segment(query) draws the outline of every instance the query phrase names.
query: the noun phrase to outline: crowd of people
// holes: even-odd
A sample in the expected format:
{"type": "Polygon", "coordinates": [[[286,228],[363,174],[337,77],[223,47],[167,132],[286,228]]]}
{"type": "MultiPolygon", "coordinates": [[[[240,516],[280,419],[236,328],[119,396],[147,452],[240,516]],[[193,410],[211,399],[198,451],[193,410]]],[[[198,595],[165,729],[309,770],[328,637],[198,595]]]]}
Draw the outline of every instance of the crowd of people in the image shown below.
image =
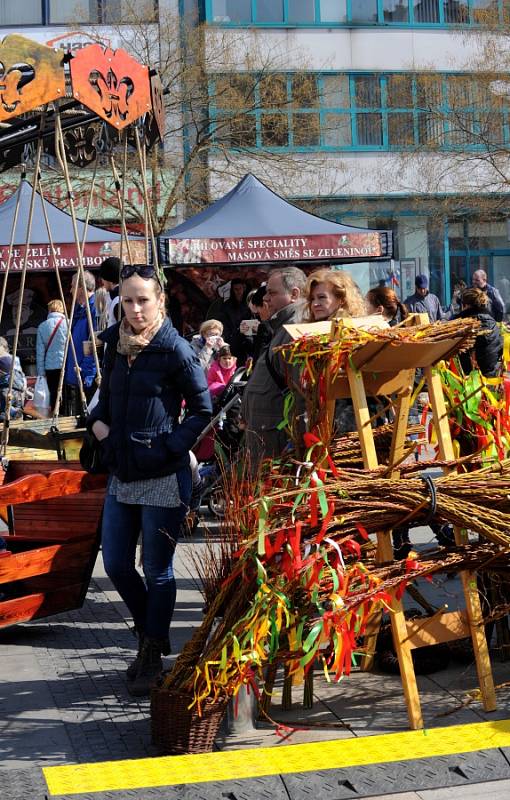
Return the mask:
{"type": "MultiPolygon", "coordinates": [[[[503,346],[499,322],[503,317],[502,299],[481,270],[473,274],[473,287],[457,287],[450,308],[443,310],[437,297],[429,292],[427,276],[417,275],[415,293],[402,302],[391,287],[378,286],[364,296],[348,271],[319,267],[308,275],[294,265],[270,269],[266,283],[250,290],[242,279],[232,280],[230,298],[212,306],[197,334],[188,341],[179,335],[167,314],[164,286],[156,269],[149,265],[121,265],[118,259],[108,258],[101,267],[102,288],[90,272],[72,277],[71,289],[75,309],[70,319],[61,300],[50,300],[47,317],[37,332],[37,373],[47,381],[52,409],[62,382],[65,414],[81,414],[88,403],[87,426],[99,449],[102,463],[109,476],[102,525],[102,545],[105,570],[130,611],[138,640],[138,654],[127,670],[128,690],[135,695],[146,695],[162,666],[162,656],[170,652],[169,629],[175,602],[174,552],[197,484],[197,461],[192,451],[239,366],[249,375],[242,397],[240,425],[244,431],[244,445],[254,474],[264,457],[278,457],[289,445],[288,436],[281,424],[288,392],[296,386],[299,378],[283,359],[278,347],[290,339],[284,326],[298,322],[316,322],[341,318],[366,318],[366,326],[393,326],[402,323],[410,312],[426,312],[432,322],[455,317],[476,317],[482,328],[471,353],[463,354],[463,367],[467,373],[476,365],[486,377],[496,375],[501,366],[503,346]],[[101,352],[102,380],[97,390],[96,359],[89,346],[92,336],[101,352]],[[144,578],[136,568],[136,546],[141,535],[144,578]]],[[[10,374],[15,370],[10,415],[21,416],[26,382],[19,360],[11,357],[6,340],[0,338],[0,394],[4,414],[10,374]]],[[[338,401],[334,422],[340,432],[356,429],[351,400],[338,401]]]]}

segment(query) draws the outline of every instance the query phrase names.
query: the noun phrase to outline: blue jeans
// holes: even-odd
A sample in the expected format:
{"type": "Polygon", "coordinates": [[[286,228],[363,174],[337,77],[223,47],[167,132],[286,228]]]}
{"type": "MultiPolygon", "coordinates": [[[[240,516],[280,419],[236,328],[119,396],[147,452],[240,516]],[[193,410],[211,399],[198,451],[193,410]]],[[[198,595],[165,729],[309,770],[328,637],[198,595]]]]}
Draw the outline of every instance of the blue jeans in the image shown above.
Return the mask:
{"type": "Polygon", "coordinates": [[[182,524],[187,513],[191,495],[191,472],[188,468],[179,471],[178,478],[181,506],[177,508],[166,508],[120,503],[114,495],[107,494],[103,511],[102,530],[102,547],[105,570],[119,594],[130,610],[137,630],[153,638],[167,641],[176,598],[176,585],[173,570],[173,559],[182,524]],[[143,570],[145,581],[135,567],[137,542],[140,532],[142,536],[143,570]]]}

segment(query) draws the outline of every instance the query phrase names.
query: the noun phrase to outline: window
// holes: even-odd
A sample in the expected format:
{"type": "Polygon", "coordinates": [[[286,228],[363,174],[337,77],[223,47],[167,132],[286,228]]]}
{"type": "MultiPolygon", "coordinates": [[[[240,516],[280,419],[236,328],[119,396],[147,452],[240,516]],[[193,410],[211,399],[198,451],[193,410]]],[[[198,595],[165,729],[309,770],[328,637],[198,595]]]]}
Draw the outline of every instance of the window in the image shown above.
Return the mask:
{"type": "Polygon", "coordinates": [[[497,22],[499,18],[499,14],[498,3],[493,0],[471,0],[472,14],[473,23],[497,22]]]}
{"type": "Polygon", "coordinates": [[[212,13],[214,22],[229,22],[240,23],[252,21],[251,8],[251,0],[212,0],[212,13]]]}
{"type": "Polygon", "coordinates": [[[357,0],[353,5],[352,12],[352,22],[378,22],[377,5],[377,0],[357,0]]]}
{"type": "Polygon", "coordinates": [[[322,140],[323,146],[336,148],[349,147],[352,145],[352,140],[351,119],[350,114],[340,114],[328,113],[323,116],[322,127],[322,140]]]}
{"type": "Polygon", "coordinates": [[[319,104],[319,95],[317,81],[317,76],[309,74],[293,75],[292,82],[292,99],[294,107],[307,108],[317,108],[319,104]]]}
{"type": "Polygon", "coordinates": [[[389,75],[386,82],[387,106],[393,108],[413,108],[413,79],[410,75],[398,75],[389,75]]]}
{"type": "MultiPolygon", "coordinates": [[[[362,146],[382,146],[383,142],[383,133],[382,114],[364,111],[356,113],[356,131],[358,144],[362,146]]],[[[381,87],[380,78],[376,76],[363,76],[354,78],[354,96],[356,108],[361,109],[379,109],[381,105],[381,87]]]]}
{"type": "Polygon", "coordinates": [[[260,23],[283,22],[284,20],[284,7],[283,0],[257,0],[256,5],[256,21],[260,23]]]}
{"type": "MultiPolygon", "coordinates": [[[[509,21],[509,0],[348,0],[280,0],[206,0],[206,16],[208,21],[219,23],[274,25],[386,25],[391,24],[403,26],[442,25],[466,26],[509,21]]],[[[95,0],[76,0],[91,6],[96,5],[95,0]]],[[[54,0],[67,7],[71,0],[54,0]]]]}
{"type": "Polygon", "coordinates": [[[380,97],[380,81],[378,77],[366,76],[355,78],[355,92],[356,106],[366,108],[379,107],[381,102],[380,97]]]}
{"type": "Polygon", "coordinates": [[[304,147],[318,146],[320,143],[320,117],[318,113],[294,113],[292,121],[294,144],[295,146],[304,147]]]}
{"type": "Polygon", "coordinates": [[[43,24],[42,7],[41,0],[24,0],[22,4],[17,0],[0,0],[0,25],[20,25],[43,24]]]}
{"type": "MultiPolygon", "coordinates": [[[[111,24],[127,22],[132,18],[132,4],[126,0],[72,0],[49,0],[49,24],[55,24],[87,22],[94,24],[111,24]]],[[[156,20],[158,4],[156,0],[152,4],[146,3],[141,8],[146,12],[144,21],[156,20]]]]}
{"type": "Polygon", "coordinates": [[[287,75],[273,74],[268,76],[264,76],[261,80],[259,85],[260,99],[260,103],[263,108],[269,108],[274,107],[279,108],[288,104],[287,82],[287,75]]]}
{"type": "Polygon", "coordinates": [[[329,108],[350,108],[349,82],[349,77],[346,75],[339,75],[329,76],[322,77],[322,93],[321,98],[323,106],[329,108]]]}
{"type": "Polygon", "coordinates": [[[444,21],[447,23],[454,23],[458,24],[467,22],[469,19],[469,11],[467,2],[461,2],[458,0],[444,0],[444,7],[443,11],[444,15],[444,21]]]}
{"type": "Polygon", "coordinates": [[[463,75],[392,73],[363,74],[329,73],[275,73],[261,77],[245,74],[217,78],[210,89],[211,123],[218,143],[235,148],[340,149],[410,149],[419,146],[429,149],[472,149],[508,144],[510,139],[510,104],[494,106],[486,80],[463,75]]]}
{"type": "Polygon", "coordinates": [[[320,18],[321,22],[336,22],[342,23],[347,21],[346,4],[346,0],[320,0],[320,18]]]}
{"type": "Polygon", "coordinates": [[[382,114],[370,113],[357,114],[357,137],[359,145],[366,146],[370,145],[379,147],[383,144],[382,133],[382,114]]]}
{"type": "Polygon", "coordinates": [[[410,146],[414,144],[414,118],[412,113],[407,112],[388,113],[388,143],[390,147],[406,146],[410,146]]]}
{"type": "Polygon", "coordinates": [[[438,0],[414,0],[414,18],[415,22],[439,22],[439,9],[438,0]]]}
{"type": "Polygon", "coordinates": [[[289,133],[288,118],[286,114],[272,113],[262,113],[261,118],[261,134],[262,146],[269,147],[288,147],[289,141],[289,133]]]}
{"type": "Polygon", "coordinates": [[[293,23],[300,23],[315,22],[315,0],[288,0],[288,22],[293,23]]]}
{"type": "Polygon", "coordinates": [[[232,111],[249,110],[253,107],[255,100],[255,78],[251,75],[245,75],[238,74],[227,77],[220,78],[215,81],[214,96],[215,106],[220,109],[226,109],[232,111]]]}
{"type": "Polygon", "coordinates": [[[383,7],[384,22],[409,22],[409,15],[408,0],[384,0],[383,7]]]}
{"type": "Polygon", "coordinates": [[[230,148],[248,148],[255,147],[257,139],[256,128],[256,118],[254,114],[236,115],[220,115],[216,116],[216,139],[218,143],[230,148]]]}

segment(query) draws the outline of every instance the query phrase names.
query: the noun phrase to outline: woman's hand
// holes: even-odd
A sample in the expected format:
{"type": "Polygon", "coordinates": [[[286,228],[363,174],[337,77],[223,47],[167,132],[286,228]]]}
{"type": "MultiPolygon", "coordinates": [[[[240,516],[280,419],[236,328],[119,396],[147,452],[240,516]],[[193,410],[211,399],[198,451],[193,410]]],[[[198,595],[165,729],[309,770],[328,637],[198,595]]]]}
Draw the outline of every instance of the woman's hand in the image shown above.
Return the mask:
{"type": "Polygon", "coordinates": [[[222,347],[225,343],[223,339],[220,335],[216,335],[206,338],[206,342],[208,346],[211,350],[215,351],[222,347]]]}
{"type": "Polygon", "coordinates": [[[109,435],[110,429],[108,425],[98,419],[92,426],[92,431],[97,440],[100,441],[104,440],[109,435]]]}

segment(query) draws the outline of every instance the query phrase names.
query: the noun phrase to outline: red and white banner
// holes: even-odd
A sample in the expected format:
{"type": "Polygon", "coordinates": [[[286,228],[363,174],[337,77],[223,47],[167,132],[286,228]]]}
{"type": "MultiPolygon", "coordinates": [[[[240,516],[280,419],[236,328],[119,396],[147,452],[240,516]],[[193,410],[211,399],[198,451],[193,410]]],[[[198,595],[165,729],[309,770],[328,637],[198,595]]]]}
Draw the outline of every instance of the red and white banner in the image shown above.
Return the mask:
{"type": "Polygon", "coordinates": [[[337,259],[353,259],[360,261],[365,259],[390,257],[386,233],[374,232],[362,232],[358,233],[275,237],[250,237],[166,239],[169,264],[232,264],[295,261],[315,261],[337,259]]]}
{"type": "MultiPolygon", "coordinates": [[[[64,244],[55,244],[53,251],[49,244],[33,245],[29,247],[26,258],[28,271],[32,272],[62,270],[78,270],[79,262],[76,244],[72,243],[64,244]]],[[[83,255],[83,264],[85,269],[90,269],[99,266],[106,257],[112,253],[112,243],[94,242],[85,244],[83,255]]],[[[20,272],[23,268],[26,246],[13,246],[11,263],[9,268],[9,272],[20,272]]],[[[6,271],[9,255],[9,246],[0,246],[0,272],[6,271]]]]}

